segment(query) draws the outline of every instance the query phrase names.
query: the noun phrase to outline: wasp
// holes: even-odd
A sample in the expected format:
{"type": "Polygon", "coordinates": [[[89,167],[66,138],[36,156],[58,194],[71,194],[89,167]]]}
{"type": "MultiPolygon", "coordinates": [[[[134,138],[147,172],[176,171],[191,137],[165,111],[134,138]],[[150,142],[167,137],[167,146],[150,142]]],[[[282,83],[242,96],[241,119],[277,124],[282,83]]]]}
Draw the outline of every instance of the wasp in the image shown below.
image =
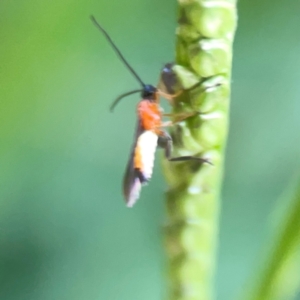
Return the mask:
{"type": "MultiPolygon", "coordinates": [[[[168,100],[173,99],[177,94],[172,95],[165,93],[154,86],[150,84],[145,84],[140,77],[130,65],[104,28],[103,28],[92,15],[91,19],[94,24],[103,34],[119,58],[142,87],[137,90],[130,91],[119,96],[112,104],[110,108],[112,111],[120,100],[130,95],[137,93],[141,93],[141,99],[137,106],[137,122],[134,140],[130,156],[126,169],[123,181],[123,192],[127,207],[131,207],[135,204],[139,197],[142,186],[148,183],[151,178],[153,170],[156,149],[159,147],[164,149],[165,156],[168,160],[173,162],[193,160],[210,163],[209,161],[203,158],[189,156],[171,157],[172,147],[172,137],[162,128],[174,125],[172,121],[166,122],[163,121],[163,116],[171,116],[171,114],[163,114],[163,110],[160,106],[160,95],[168,100]]],[[[180,116],[180,122],[189,116],[180,116]]]]}

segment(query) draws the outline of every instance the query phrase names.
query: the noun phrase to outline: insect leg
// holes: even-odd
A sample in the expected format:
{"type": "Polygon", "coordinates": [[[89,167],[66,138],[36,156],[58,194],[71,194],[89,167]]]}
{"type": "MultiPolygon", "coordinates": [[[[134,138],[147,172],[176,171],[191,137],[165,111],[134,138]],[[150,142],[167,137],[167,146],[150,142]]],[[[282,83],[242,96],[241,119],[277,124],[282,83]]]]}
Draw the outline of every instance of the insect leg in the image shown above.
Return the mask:
{"type": "Polygon", "coordinates": [[[174,125],[175,124],[171,121],[165,121],[167,122],[163,122],[160,126],[161,127],[170,127],[174,125]]]}
{"type": "Polygon", "coordinates": [[[175,124],[184,120],[190,117],[194,116],[198,114],[202,114],[201,113],[197,111],[195,112],[191,112],[175,113],[169,113],[163,114],[163,116],[168,117],[172,117],[174,119],[173,124],[175,124]]]}
{"type": "Polygon", "coordinates": [[[197,112],[182,112],[184,113],[173,114],[169,113],[165,114],[162,114],[163,116],[168,117],[172,117],[175,119],[172,121],[168,121],[164,122],[159,126],[162,127],[169,127],[174,125],[190,117],[194,116],[201,113],[197,112]]]}
{"type": "Polygon", "coordinates": [[[166,93],[160,90],[158,90],[158,93],[163,97],[168,100],[172,100],[180,95],[183,91],[184,90],[180,90],[174,94],[172,94],[166,93]]]}
{"type": "Polygon", "coordinates": [[[176,162],[181,161],[188,161],[192,160],[210,164],[212,165],[212,163],[207,159],[199,157],[191,156],[185,156],[175,157],[171,157],[172,147],[172,139],[170,135],[166,132],[165,131],[161,131],[160,134],[158,141],[158,146],[164,149],[165,151],[165,157],[170,161],[176,162]]]}

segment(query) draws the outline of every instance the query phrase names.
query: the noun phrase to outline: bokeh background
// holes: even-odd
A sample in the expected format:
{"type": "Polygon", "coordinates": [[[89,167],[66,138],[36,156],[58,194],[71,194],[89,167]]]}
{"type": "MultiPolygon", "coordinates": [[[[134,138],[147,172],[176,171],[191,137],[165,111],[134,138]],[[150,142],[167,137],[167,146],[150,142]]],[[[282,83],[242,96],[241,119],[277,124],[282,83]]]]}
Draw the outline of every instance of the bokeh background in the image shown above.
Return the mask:
{"type": "MultiPolygon", "coordinates": [[[[108,110],[111,101],[121,93],[139,86],[116,57],[101,34],[93,26],[88,17],[92,12],[110,33],[131,63],[146,82],[156,84],[161,66],[174,58],[174,31],[176,23],[176,2],[169,0],[130,0],[122,1],[68,0],[20,1],[2,0],[0,4],[0,265],[0,300],[95,300],[162,299],[165,294],[165,259],[162,244],[162,228],[164,220],[164,202],[163,193],[166,188],[158,161],[152,182],[143,192],[139,203],[132,209],[125,208],[121,194],[121,184],[133,137],[137,97],[126,98],[112,115],[108,110]]],[[[239,24],[234,47],[231,124],[226,160],[226,169],[222,197],[222,211],[216,287],[218,299],[229,300],[241,290],[257,262],[264,241],[268,236],[268,228],[277,200],[299,168],[300,147],[300,34],[300,1],[258,0],[240,0],[239,5],[239,24]]]]}

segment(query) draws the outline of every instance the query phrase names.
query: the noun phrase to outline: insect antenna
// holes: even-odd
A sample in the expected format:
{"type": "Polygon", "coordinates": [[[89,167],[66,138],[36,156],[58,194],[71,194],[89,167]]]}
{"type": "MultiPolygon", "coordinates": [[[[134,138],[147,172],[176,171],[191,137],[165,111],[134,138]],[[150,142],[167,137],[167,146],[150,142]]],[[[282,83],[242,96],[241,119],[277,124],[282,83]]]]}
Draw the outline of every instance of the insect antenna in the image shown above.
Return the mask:
{"type": "MultiPolygon", "coordinates": [[[[131,73],[138,81],[142,86],[142,87],[146,87],[144,83],[135,71],[130,65],[125,58],[114,42],[112,40],[108,33],[105,30],[97,21],[93,15],[90,16],[90,17],[95,26],[102,32],[108,41],[119,57],[123,63],[124,63],[131,73]]],[[[117,100],[119,98],[118,96],[117,100]]],[[[124,96],[126,96],[125,94],[124,96]]]]}
{"type": "Polygon", "coordinates": [[[140,88],[139,90],[135,90],[122,94],[116,98],[114,102],[112,103],[110,107],[110,110],[112,113],[115,107],[122,98],[123,100],[123,98],[135,93],[142,92],[142,91],[140,88]]]}

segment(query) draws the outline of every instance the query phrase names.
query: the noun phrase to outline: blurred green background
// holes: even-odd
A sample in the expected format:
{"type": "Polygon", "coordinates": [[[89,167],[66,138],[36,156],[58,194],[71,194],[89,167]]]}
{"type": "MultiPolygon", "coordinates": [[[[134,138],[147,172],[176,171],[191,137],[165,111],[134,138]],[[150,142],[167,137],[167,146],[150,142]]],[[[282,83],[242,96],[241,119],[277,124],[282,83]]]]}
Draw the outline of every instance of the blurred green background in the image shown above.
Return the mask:
{"type": "MultiPolygon", "coordinates": [[[[145,82],[156,84],[161,66],[166,62],[172,61],[174,56],[174,31],[176,23],[176,3],[170,0],[84,1],[34,0],[20,1],[2,0],[0,4],[0,191],[0,300],[37,300],[162,299],[165,294],[165,261],[162,243],[162,228],[164,220],[164,202],[163,193],[166,188],[158,162],[150,185],[143,190],[141,199],[133,209],[126,208],[121,195],[121,184],[132,141],[135,123],[135,105],[139,96],[128,98],[111,114],[108,110],[111,101],[121,93],[139,86],[116,57],[104,38],[92,25],[88,17],[92,12],[109,32],[145,82]]],[[[235,41],[232,92],[231,127],[227,151],[217,275],[217,299],[228,300],[241,290],[259,256],[277,200],[299,167],[300,150],[300,34],[300,1],[242,0],[239,4],[239,25],[235,41]]]]}

